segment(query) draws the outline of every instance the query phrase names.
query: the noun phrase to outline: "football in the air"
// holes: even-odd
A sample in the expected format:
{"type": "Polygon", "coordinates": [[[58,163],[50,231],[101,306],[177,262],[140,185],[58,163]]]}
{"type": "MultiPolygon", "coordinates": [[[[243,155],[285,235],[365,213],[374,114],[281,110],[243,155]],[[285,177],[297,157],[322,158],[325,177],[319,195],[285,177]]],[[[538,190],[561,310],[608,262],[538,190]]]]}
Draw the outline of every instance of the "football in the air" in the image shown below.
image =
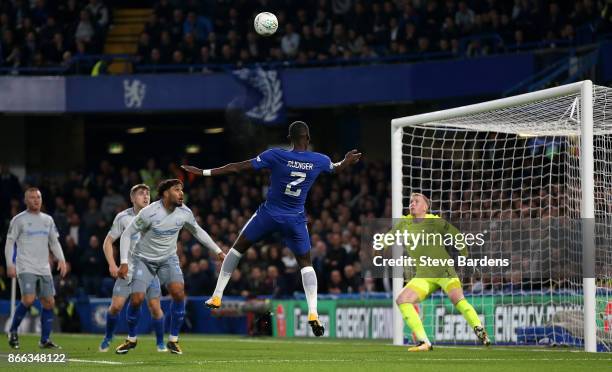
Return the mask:
{"type": "Polygon", "coordinates": [[[269,36],[275,33],[278,28],[278,21],[275,15],[269,12],[261,12],[255,17],[254,22],[254,27],[256,32],[260,35],[265,36],[269,36]]]}

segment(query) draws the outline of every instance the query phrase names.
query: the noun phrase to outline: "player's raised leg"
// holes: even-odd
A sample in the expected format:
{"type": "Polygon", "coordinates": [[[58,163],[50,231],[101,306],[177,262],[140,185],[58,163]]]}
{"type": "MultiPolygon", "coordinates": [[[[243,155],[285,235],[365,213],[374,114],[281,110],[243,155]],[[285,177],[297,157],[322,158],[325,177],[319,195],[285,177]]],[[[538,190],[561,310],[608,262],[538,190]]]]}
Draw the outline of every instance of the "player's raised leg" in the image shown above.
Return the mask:
{"type": "Polygon", "coordinates": [[[444,289],[445,291],[456,308],[464,317],[482,344],[489,347],[491,343],[487,333],[483,326],[477,313],[473,307],[465,298],[458,278],[454,278],[450,280],[449,285],[444,289]]]}
{"type": "Polygon", "coordinates": [[[243,254],[252,244],[241,234],[232,248],[228,252],[223,261],[212,297],[205,302],[205,304],[208,308],[215,309],[220,307],[223,293],[233,272],[237,267],[240,260],[243,254]]]}
{"type": "Polygon", "coordinates": [[[236,241],[233,246],[228,252],[223,261],[215,289],[211,298],[205,302],[206,306],[213,309],[220,307],[224,290],[233,272],[236,268],[242,256],[253,243],[259,241],[262,237],[266,235],[273,229],[277,227],[277,223],[260,207],[251,217],[242,229],[236,241]]]}
{"type": "Polygon", "coordinates": [[[428,283],[423,279],[412,279],[404,289],[400,293],[396,300],[399,309],[405,322],[415,335],[417,340],[417,345],[408,349],[410,352],[429,351],[434,350],[428,338],[419,315],[414,306],[429,294],[428,283]]]}

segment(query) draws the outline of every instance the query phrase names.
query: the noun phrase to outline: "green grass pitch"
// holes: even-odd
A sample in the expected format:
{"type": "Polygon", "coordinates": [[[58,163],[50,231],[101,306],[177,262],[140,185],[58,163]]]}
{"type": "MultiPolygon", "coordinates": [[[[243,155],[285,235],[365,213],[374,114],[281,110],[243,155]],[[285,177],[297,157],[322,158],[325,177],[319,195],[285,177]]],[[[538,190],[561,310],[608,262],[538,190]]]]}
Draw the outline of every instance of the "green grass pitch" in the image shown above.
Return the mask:
{"type": "MultiPolygon", "coordinates": [[[[582,371],[612,371],[612,353],[586,353],[570,349],[556,349],[532,347],[435,347],[434,351],[425,353],[408,353],[406,347],[392,346],[388,342],[345,340],[250,338],[243,337],[191,335],[180,336],[184,355],[176,355],[156,352],[153,336],[139,337],[138,347],[125,355],[115,355],[112,349],[106,353],[97,352],[100,335],[55,334],[52,339],[64,348],[56,352],[66,353],[68,362],[64,364],[36,363],[8,363],[8,354],[12,352],[4,339],[0,345],[0,371],[64,371],[68,369],[82,371],[90,370],[107,371],[111,370],[158,371],[172,370],[181,372],[194,370],[269,371],[447,371],[582,371]]],[[[21,348],[18,353],[41,353],[36,345],[38,336],[20,336],[21,348]]],[[[122,337],[118,337],[112,346],[117,346],[122,337]]]]}

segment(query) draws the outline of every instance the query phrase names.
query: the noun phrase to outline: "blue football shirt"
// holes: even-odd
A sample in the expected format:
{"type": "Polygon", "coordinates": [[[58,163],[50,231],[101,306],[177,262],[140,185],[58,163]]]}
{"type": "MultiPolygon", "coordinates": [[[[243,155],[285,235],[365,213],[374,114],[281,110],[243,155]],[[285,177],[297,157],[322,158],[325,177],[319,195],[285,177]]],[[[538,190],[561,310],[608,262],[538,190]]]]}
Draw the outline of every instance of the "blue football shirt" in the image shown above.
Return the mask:
{"type": "Polygon", "coordinates": [[[333,171],[333,165],[329,157],[321,153],[306,151],[290,151],[282,149],[269,149],[250,161],[255,169],[271,169],[270,184],[265,205],[271,214],[296,214],[304,212],[304,206],[308,192],[318,176],[322,172],[329,173],[333,171]]]}

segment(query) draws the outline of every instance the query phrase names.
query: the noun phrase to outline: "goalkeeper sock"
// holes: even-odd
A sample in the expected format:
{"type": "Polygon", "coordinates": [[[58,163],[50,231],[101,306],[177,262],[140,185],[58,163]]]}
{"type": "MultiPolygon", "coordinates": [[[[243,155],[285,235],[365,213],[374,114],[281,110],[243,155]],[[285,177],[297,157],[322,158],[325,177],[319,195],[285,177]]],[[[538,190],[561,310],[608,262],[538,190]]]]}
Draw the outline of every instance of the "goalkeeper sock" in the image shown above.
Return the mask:
{"type": "Polygon", "coordinates": [[[23,319],[26,315],[29,309],[29,307],[27,307],[20,301],[17,306],[15,310],[15,311],[11,325],[10,330],[11,333],[16,332],[19,326],[23,319]]]}
{"type": "Polygon", "coordinates": [[[231,248],[223,261],[219,275],[213,295],[221,298],[223,295],[224,290],[233,272],[236,268],[242,256],[243,255],[236,250],[237,249],[231,248]]]}
{"type": "Polygon", "coordinates": [[[318,286],[317,279],[315,271],[312,266],[308,266],[301,269],[302,281],[307,302],[308,306],[308,314],[318,314],[317,309],[317,292],[318,286]]]}
{"type": "Polygon", "coordinates": [[[52,309],[42,308],[41,317],[41,336],[40,340],[42,344],[48,341],[52,329],[53,323],[54,314],[52,309]]]}
{"type": "Polygon", "coordinates": [[[467,321],[472,329],[477,326],[481,326],[482,325],[477,313],[471,304],[469,304],[465,298],[459,301],[455,306],[458,309],[467,321]]]}
{"type": "Polygon", "coordinates": [[[421,320],[419,316],[412,303],[403,303],[398,306],[406,323],[410,329],[414,332],[418,341],[423,341],[429,344],[431,344],[426,334],[421,320]]]}

